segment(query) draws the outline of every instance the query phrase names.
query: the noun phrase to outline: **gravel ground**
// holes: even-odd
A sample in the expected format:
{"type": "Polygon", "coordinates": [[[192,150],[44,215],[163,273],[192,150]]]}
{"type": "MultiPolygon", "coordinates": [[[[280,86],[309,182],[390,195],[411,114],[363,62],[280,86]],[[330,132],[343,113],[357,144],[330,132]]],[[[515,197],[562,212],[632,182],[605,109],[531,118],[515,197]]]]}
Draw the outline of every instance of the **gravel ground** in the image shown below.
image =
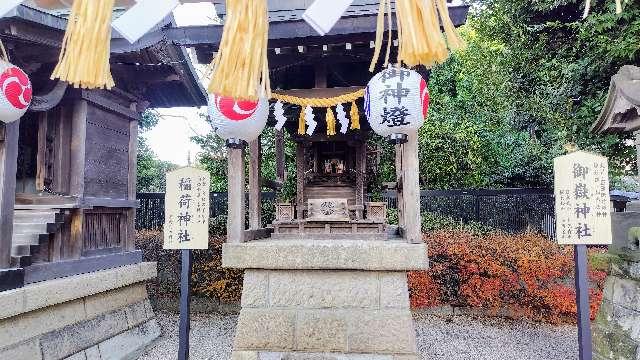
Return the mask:
{"type": "MultiPolygon", "coordinates": [[[[552,326],[536,324],[523,321],[512,321],[494,318],[477,318],[461,315],[453,317],[439,316],[416,312],[414,316],[418,342],[418,348],[423,360],[568,360],[577,358],[577,332],[574,326],[552,326]]],[[[195,314],[192,318],[190,359],[195,360],[220,360],[229,359],[237,316],[204,314],[195,314]]],[[[158,311],[157,316],[159,323],[163,330],[163,336],[158,342],[144,353],[140,360],[177,359],[178,335],[178,315],[158,311]]]]}

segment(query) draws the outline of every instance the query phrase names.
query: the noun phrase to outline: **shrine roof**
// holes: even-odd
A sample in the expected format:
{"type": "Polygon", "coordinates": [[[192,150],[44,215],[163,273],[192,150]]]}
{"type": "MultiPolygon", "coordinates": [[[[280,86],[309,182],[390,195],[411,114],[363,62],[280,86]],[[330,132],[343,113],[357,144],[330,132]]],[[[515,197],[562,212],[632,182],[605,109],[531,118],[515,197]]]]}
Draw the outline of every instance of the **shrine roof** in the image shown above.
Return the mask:
{"type": "MultiPolygon", "coordinates": [[[[112,36],[111,58],[112,72],[117,88],[132,94],[151,103],[151,107],[161,108],[187,106],[204,106],[207,102],[206,93],[201,85],[186,49],[166,39],[163,35],[163,30],[176,26],[173,17],[167,17],[147,36],[138,42],[131,44],[114,30],[112,36]]],[[[0,20],[0,36],[10,50],[14,62],[23,67],[36,82],[40,79],[46,80],[57,62],[67,20],[64,15],[28,6],[22,5],[0,20]]]]}
{"type": "Polygon", "coordinates": [[[635,66],[625,65],[611,79],[608,96],[604,106],[597,120],[591,127],[591,131],[595,133],[610,133],[631,132],[640,130],[640,68],[635,66]]]}

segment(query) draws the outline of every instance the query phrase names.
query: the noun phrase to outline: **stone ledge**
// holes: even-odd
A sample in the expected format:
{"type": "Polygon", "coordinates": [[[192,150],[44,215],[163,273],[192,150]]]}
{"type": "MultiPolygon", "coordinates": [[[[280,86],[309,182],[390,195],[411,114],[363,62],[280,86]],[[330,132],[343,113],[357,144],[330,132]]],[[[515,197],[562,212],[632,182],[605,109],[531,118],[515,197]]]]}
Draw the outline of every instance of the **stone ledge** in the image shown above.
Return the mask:
{"type": "Polygon", "coordinates": [[[234,351],[231,360],[315,360],[418,360],[418,356],[414,355],[391,355],[369,354],[355,354],[331,353],[287,352],[289,353],[273,352],[243,351],[234,351]]]}
{"type": "Polygon", "coordinates": [[[392,271],[423,270],[429,269],[426,244],[410,244],[403,241],[375,241],[291,240],[261,240],[244,243],[227,243],[223,245],[223,266],[229,268],[258,269],[318,269],[349,270],[388,270],[392,271]]]}
{"type": "Polygon", "coordinates": [[[35,310],[101,293],[151,279],[157,275],[156,268],[157,264],[153,262],[147,262],[63,278],[31,284],[19,289],[0,292],[0,304],[8,304],[0,308],[0,320],[35,310]]]}

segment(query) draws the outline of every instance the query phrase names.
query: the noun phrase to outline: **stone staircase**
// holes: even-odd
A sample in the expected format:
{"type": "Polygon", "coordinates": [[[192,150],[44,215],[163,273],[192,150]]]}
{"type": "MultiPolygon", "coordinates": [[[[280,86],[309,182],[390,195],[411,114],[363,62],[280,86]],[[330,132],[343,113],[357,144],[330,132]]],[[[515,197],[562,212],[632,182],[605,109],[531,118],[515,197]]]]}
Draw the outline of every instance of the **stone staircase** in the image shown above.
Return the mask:
{"type": "Polygon", "coordinates": [[[37,209],[18,209],[14,210],[14,222],[11,253],[12,267],[26,267],[31,265],[34,261],[34,257],[39,251],[41,246],[48,246],[50,236],[56,232],[64,222],[64,216],[60,209],[42,208],[37,209]]]}

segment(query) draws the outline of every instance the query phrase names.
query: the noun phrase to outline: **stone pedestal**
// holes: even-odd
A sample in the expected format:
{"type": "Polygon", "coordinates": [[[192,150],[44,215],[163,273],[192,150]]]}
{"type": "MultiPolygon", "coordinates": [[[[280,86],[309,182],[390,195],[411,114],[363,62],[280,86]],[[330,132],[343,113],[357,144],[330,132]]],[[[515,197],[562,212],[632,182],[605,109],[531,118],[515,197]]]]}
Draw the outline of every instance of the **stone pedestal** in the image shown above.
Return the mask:
{"type": "Polygon", "coordinates": [[[640,250],[638,246],[638,237],[640,233],[640,213],[634,212],[612,213],[613,239],[614,243],[609,250],[613,260],[610,267],[610,274],[606,282],[602,304],[597,318],[593,325],[594,359],[599,360],[611,359],[622,360],[640,360],[640,250]]]}
{"type": "Polygon", "coordinates": [[[428,268],[426,249],[424,244],[409,244],[397,241],[337,241],[327,240],[305,241],[258,241],[241,244],[225,244],[223,251],[223,266],[246,269],[242,298],[242,307],[235,336],[233,360],[276,360],[293,359],[344,360],[413,360],[417,359],[415,333],[409,306],[406,271],[428,268]]]}
{"type": "Polygon", "coordinates": [[[21,288],[0,293],[0,359],[27,360],[72,359],[136,359],[143,350],[160,336],[160,329],[150,304],[144,282],[156,276],[156,263],[142,263],[31,284],[21,288]]]}

